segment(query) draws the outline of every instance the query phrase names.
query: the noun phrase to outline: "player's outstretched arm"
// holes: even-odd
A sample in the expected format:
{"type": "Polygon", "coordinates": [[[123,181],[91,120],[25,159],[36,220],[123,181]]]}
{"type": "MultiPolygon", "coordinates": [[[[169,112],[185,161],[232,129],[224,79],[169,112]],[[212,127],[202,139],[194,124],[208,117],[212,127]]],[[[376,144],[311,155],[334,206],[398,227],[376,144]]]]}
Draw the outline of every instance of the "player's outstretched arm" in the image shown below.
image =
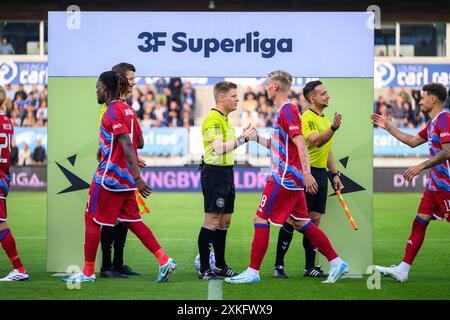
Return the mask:
{"type": "Polygon", "coordinates": [[[139,192],[144,198],[151,194],[151,190],[146,184],[140,175],[140,171],[137,158],[134,151],[132,142],[128,134],[126,133],[118,136],[118,140],[123,149],[126,159],[130,166],[132,175],[136,183],[139,192]]]}
{"type": "Polygon", "coordinates": [[[315,132],[310,134],[307,139],[309,143],[310,143],[314,146],[319,148],[325,144],[332,138],[334,134],[339,128],[341,124],[342,120],[342,115],[338,113],[335,112],[334,115],[332,125],[326,130],[321,133],[315,132]]]}
{"type": "Polygon", "coordinates": [[[426,140],[417,135],[415,136],[407,134],[403,132],[391,125],[387,117],[379,114],[373,113],[371,117],[372,123],[380,128],[385,130],[389,132],[393,136],[400,141],[409,146],[413,148],[426,142],[426,140]]]}
{"type": "Polygon", "coordinates": [[[232,141],[223,142],[223,138],[218,138],[211,141],[211,144],[213,148],[217,155],[222,155],[232,151],[249,141],[256,134],[256,130],[252,127],[250,127],[250,123],[246,128],[244,128],[242,135],[232,141]]]}
{"type": "Polygon", "coordinates": [[[444,162],[448,160],[450,160],[450,143],[443,143],[442,146],[442,150],[433,157],[429,159],[418,165],[408,168],[404,173],[405,180],[410,181],[423,170],[431,168],[444,162]]]}
{"type": "Polygon", "coordinates": [[[269,148],[270,148],[270,139],[265,138],[257,134],[250,140],[255,141],[264,147],[269,148]]]}
{"type": "Polygon", "coordinates": [[[306,191],[311,194],[317,193],[318,187],[317,183],[311,173],[310,162],[307,148],[306,144],[302,135],[296,135],[293,139],[294,144],[296,145],[298,150],[304,176],[306,188],[306,191]]]}

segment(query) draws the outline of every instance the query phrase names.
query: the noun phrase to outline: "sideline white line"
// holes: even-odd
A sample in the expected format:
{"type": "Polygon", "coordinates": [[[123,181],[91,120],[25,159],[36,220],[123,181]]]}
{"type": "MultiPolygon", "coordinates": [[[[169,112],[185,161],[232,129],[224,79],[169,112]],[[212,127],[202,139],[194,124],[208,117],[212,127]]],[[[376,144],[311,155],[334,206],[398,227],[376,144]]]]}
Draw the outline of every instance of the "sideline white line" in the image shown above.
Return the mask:
{"type": "Polygon", "coordinates": [[[211,280],[209,281],[208,290],[208,300],[221,300],[223,299],[222,294],[222,287],[223,281],[221,280],[211,280]]]}

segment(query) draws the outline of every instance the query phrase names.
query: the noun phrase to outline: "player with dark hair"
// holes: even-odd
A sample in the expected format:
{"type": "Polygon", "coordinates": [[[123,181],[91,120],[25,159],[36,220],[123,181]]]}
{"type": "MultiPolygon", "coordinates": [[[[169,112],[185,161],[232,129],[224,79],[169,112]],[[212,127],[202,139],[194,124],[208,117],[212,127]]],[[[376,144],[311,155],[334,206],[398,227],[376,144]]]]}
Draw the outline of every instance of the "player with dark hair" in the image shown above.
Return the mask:
{"type": "MultiPolygon", "coordinates": [[[[126,239],[128,230],[122,223],[118,223],[113,227],[103,226],[101,230],[101,242],[102,256],[101,277],[117,278],[126,278],[127,276],[140,275],[130,267],[124,264],[123,258],[126,239]],[[114,257],[112,263],[111,260],[112,247],[114,247],[114,257]]],[[[123,62],[116,65],[111,70],[116,73],[122,73],[126,75],[129,84],[127,92],[121,99],[125,102],[127,95],[131,93],[135,84],[135,74],[136,70],[134,66],[129,63],[123,62]]],[[[101,107],[100,113],[99,126],[100,127],[102,118],[108,106],[105,102],[101,107]]],[[[142,135],[138,135],[138,148],[142,148],[144,144],[142,135]]],[[[101,149],[99,148],[97,155],[98,162],[101,160],[101,149]]],[[[146,165],[138,158],[140,167],[146,165]]]]}
{"type": "Polygon", "coordinates": [[[28,280],[29,276],[20,259],[17,252],[15,240],[7,223],[7,210],[6,201],[9,191],[11,178],[10,175],[10,153],[11,143],[14,132],[14,128],[12,122],[7,116],[3,114],[3,106],[6,100],[6,93],[3,87],[0,84],[0,167],[0,242],[12,264],[14,269],[5,277],[0,280],[1,281],[19,281],[28,280]]]}
{"type": "Polygon", "coordinates": [[[198,237],[198,244],[200,260],[199,278],[203,280],[216,280],[237,275],[225,262],[225,248],[227,232],[231,222],[231,216],[234,211],[235,191],[233,167],[234,163],[234,150],[249,141],[247,133],[249,127],[245,128],[242,136],[235,138],[235,132],[229,121],[228,116],[231,112],[236,110],[239,99],[236,92],[237,85],[226,80],[215,84],[214,89],[214,98],[217,106],[211,109],[202,124],[202,129],[204,149],[204,158],[201,171],[201,182],[204,199],[204,206],[205,218],[198,237]],[[209,262],[211,245],[214,249],[216,269],[212,270],[209,262]]]}
{"type": "Polygon", "coordinates": [[[272,100],[277,110],[272,128],[272,133],[269,140],[257,135],[255,139],[259,144],[271,149],[272,173],[265,186],[258,209],[254,218],[255,231],[251,251],[250,265],[244,272],[236,276],[224,280],[228,283],[256,283],[260,281],[259,270],[269,244],[270,223],[281,227],[287,220],[295,229],[304,234],[311,242],[330,262],[331,268],[328,278],[324,283],[333,283],[340,279],[349,269],[348,265],[337,255],[327,237],[310,219],[306,204],[304,188],[308,192],[313,194],[317,192],[317,183],[311,174],[309,158],[306,145],[302,133],[302,123],[298,108],[288,101],[288,95],[292,82],[292,76],[284,71],[274,71],[269,74],[267,84],[268,99],[272,100]]]}
{"type": "MultiPolygon", "coordinates": [[[[307,83],[303,90],[303,94],[310,104],[310,108],[302,114],[302,134],[306,142],[310,159],[311,173],[318,185],[318,192],[313,194],[306,192],[306,201],[309,215],[313,223],[317,226],[320,224],[321,216],[325,213],[328,188],[328,181],[326,168],[328,168],[333,181],[333,189],[340,189],[341,183],[331,150],[332,141],[335,133],[339,128],[341,124],[342,117],[339,113],[335,113],[332,124],[324,113],[324,109],[328,107],[329,96],[328,92],[321,81],[316,80],[307,83]]],[[[285,222],[279,232],[275,265],[274,272],[274,276],[280,278],[286,278],[288,277],[284,270],[284,258],[288,250],[293,237],[294,229],[292,225],[285,222]]],[[[305,252],[305,261],[304,276],[309,277],[326,277],[320,266],[315,266],[316,251],[307,237],[303,236],[303,245],[305,252]]]]}
{"type": "Polygon", "coordinates": [[[405,253],[400,265],[388,267],[377,266],[374,268],[387,276],[391,277],[400,282],[407,281],[410,268],[424,241],[427,228],[430,220],[445,219],[450,223],[450,114],[442,109],[447,96],[446,88],[440,84],[433,83],[423,86],[419,104],[422,112],[429,115],[430,119],[425,127],[415,136],[404,133],[393,126],[385,116],[377,114],[372,114],[371,118],[374,124],[387,131],[398,140],[413,148],[422,144],[428,142],[430,153],[430,159],[409,168],[403,174],[406,181],[410,181],[423,170],[430,169],[427,186],[420,203],[417,215],[414,220],[411,234],[407,242],[405,253]]]}
{"type": "Polygon", "coordinates": [[[163,250],[150,230],[142,221],[134,192],[136,188],[145,198],[152,192],[141,177],[137,157],[138,136],[142,134],[134,110],[119,98],[128,92],[129,82],[124,74],[107,71],[101,74],[97,83],[97,99],[100,104],[107,103],[108,107],[102,119],[99,136],[101,148],[101,159],[91,184],[85,214],[85,264],[82,272],[73,275],[63,280],[67,282],[92,282],[96,280],[94,269],[96,254],[100,240],[100,229],[103,225],[114,226],[117,221],[121,222],[136,235],[149,251],[155,255],[160,265],[156,282],[166,282],[168,277],[176,268],[176,263],[163,250]]]}

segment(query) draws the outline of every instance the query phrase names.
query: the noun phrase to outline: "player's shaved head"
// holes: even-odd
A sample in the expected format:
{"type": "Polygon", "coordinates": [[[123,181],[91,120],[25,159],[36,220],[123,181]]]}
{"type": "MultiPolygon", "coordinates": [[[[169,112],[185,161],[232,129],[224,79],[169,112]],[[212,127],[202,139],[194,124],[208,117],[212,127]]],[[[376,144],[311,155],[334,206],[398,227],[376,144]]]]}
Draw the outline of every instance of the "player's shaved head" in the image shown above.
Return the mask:
{"type": "Polygon", "coordinates": [[[269,72],[268,78],[279,83],[280,85],[280,89],[284,92],[288,92],[292,84],[293,80],[292,76],[287,72],[281,70],[277,70],[270,73],[269,72]]]}
{"type": "Polygon", "coordinates": [[[227,81],[223,81],[216,83],[214,86],[214,96],[216,104],[218,101],[218,97],[221,93],[222,94],[226,95],[230,90],[238,88],[237,87],[237,85],[235,83],[227,81]]]}
{"type": "Polygon", "coordinates": [[[1,108],[6,100],[6,92],[4,88],[0,84],[0,106],[1,108]]]}

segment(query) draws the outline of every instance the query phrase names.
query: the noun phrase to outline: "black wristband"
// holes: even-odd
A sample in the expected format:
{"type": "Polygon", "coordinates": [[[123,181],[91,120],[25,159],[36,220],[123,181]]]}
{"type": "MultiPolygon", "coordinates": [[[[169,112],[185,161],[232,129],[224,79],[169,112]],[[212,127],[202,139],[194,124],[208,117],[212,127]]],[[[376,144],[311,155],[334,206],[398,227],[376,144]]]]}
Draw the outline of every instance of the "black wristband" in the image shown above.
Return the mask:
{"type": "Polygon", "coordinates": [[[339,128],[337,128],[332,125],[330,127],[332,131],[335,131],[339,128]]]}
{"type": "Polygon", "coordinates": [[[134,177],[135,182],[136,182],[142,179],[140,176],[135,178],[134,177]]]}
{"type": "Polygon", "coordinates": [[[332,179],[336,176],[340,176],[340,172],[338,170],[336,173],[332,173],[330,172],[331,179],[332,179]]]}

